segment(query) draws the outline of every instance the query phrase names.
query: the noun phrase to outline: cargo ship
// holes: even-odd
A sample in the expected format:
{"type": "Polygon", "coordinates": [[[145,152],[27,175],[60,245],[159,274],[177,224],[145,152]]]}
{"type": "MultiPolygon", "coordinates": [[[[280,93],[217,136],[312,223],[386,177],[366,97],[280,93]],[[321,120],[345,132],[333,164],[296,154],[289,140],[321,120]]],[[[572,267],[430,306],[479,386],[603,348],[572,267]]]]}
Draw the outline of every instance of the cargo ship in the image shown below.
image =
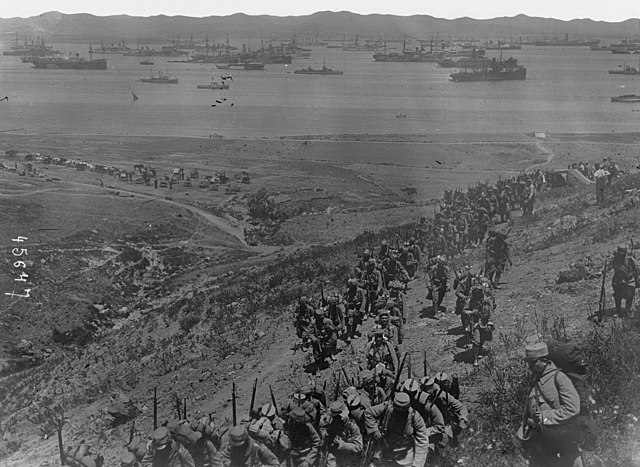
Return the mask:
{"type": "Polygon", "coordinates": [[[77,55],[74,57],[54,57],[50,56],[44,57],[34,57],[32,61],[35,68],[46,69],[63,69],[86,70],[107,70],[107,59],[94,59],[87,60],[77,55]]]}
{"type": "Polygon", "coordinates": [[[159,71],[157,76],[153,76],[153,75],[148,78],[144,78],[140,79],[141,82],[159,84],[178,84],[179,81],[178,78],[173,78],[167,74],[163,73],[159,71]]]}
{"type": "Polygon", "coordinates": [[[590,47],[599,45],[600,40],[590,40],[580,39],[570,40],[567,33],[563,39],[541,40],[534,41],[533,45],[538,46],[585,46],[590,47]]]}
{"type": "Polygon", "coordinates": [[[611,102],[618,102],[633,103],[640,102],[640,96],[638,95],[633,94],[629,94],[627,95],[623,95],[612,97],[611,98],[611,102]]]}
{"type": "Polygon", "coordinates": [[[343,75],[343,71],[337,71],[327,68],[323,61],[323,65],[321,69],[315,69],[310,66],[306,68],[297,70],[294,71],[294,74],[303,74],[326,75],[343,75]]]}
{"type": "Polygon", "coordinates": [[[512,57],[506,60],[499,60],[493,59],[484,63],[482,67],[477,68],[473,68],[469,71],[465,70],[450,74],[451,81],[458,82],[485,81],[520,80],[526,80],[526,67],[517,64],[517,60],[512,57]]]}

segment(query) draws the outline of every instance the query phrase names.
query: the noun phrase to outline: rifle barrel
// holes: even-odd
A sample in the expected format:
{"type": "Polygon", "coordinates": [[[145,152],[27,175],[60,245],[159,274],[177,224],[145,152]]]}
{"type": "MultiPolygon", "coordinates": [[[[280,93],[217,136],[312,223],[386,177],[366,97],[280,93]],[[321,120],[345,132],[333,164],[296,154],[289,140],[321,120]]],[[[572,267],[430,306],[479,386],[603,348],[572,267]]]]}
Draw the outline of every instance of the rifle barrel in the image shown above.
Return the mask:
{"type": "Polygon", "coordinates": [[[232,384],[232,415],[233,425],[236,426],[237,424],[237,416],[236,395],[236,386],[234,381],[232,384]]]}

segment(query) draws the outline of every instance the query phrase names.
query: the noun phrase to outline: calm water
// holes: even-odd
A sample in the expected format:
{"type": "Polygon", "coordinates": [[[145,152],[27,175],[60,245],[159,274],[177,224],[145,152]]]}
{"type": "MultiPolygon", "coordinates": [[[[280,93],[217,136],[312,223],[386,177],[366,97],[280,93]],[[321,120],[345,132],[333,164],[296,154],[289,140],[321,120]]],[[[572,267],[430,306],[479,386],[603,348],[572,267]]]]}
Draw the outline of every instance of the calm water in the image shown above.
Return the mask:
{"type": "MultiPolygon", "coordinates": [[[[214,64],[202,65],[167,63],[167,58],[153,57],[154,67],[139,65],[142,58],[117,55],[93,56],[108,58],[108,71],[37,70],[20,61],[19,57],[0,57],[0,97],[9,96],[9,102],[0,102],[0,130],[22,129],[27,132],[84,133],[144,135],[182,135],[207,137],[211,134],[237,137],[348,133],[501,133],[543,131],[550,132],[627,132],[640,130],[640,104],[610,103],[610,96],[633,93],[640,94],[640,77],[609,75],[607,70],[626,63],[638,67],[639,56],[615,55],[579,47],[542,47],[526,46],[520,51],[505,52],[505,57],[512,55],[528,68],[526,81],[487,83],[454,83],[448,80],[451,69],[438,68],[435,64],[375,63],[368,52],[349,52],[321,47],[313,48],[311,59],[294,61],[292,65],[267,65],[263,71],[216,70],[214,64]],[[324,59],[328,67],[344,71],[344,76],[309,76],[293,74],[293,70],[308,66],[321,67],[324,59]],[[166,70],[181,81],[178,85],[143,84],[137,80],[150,75],[151,71],[166,70]],[[212,75],[219,79],[221,74],[232,74],[229,91],[196,90],[196,85],[208,83],[212,75]],[[407,114],[407,119],[394,118],[398,111],[407,114]],[[130,88],[140,97],[133,103],[130,88]],[[221,105],[214,101],[227,98],[221,105]]],[[[84,53],[86,47],[55,44],[58,49],[84,53]]]]}

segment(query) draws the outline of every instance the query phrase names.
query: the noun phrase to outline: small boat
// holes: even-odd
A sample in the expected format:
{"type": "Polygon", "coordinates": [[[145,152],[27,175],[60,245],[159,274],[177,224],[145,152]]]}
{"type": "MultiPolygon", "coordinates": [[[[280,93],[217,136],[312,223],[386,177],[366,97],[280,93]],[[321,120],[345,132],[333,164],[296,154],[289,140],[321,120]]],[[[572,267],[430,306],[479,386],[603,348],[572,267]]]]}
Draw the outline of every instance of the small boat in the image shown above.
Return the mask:
{"type": "Polygon", "coordinates": [[[611,102],[622,102],[629,103],[640,102],[640,97],[639,95],[631,94],[626,94],[628,95],[623,95],[612,97],[611,98],[611,102]]]}
{"type": "Polygon", "coordinates": [[[142,82],[148,83],[163,84],[178,84],[178,78],[173,78],[166,74],[159,71],[157,76],[153,76],[153,75],[148,78],[143,78],[139,80],[142,82]]]}
{"type": "Polygon", "coordinates": [[[211,83],[209,84],[201,85],[197,85],[197,89],[203,89],[220,90],[224,90],[229,89],[229,85],[225,83],[220,83],[214,80],[214,78],[211,78],[211,83]]]}
{"type": "Polygon", "coordinates": [[[140,62],[138,62],[142,65],[154,65],[154,62],[147,59],[148,60],[144,60],[140,62]]]}

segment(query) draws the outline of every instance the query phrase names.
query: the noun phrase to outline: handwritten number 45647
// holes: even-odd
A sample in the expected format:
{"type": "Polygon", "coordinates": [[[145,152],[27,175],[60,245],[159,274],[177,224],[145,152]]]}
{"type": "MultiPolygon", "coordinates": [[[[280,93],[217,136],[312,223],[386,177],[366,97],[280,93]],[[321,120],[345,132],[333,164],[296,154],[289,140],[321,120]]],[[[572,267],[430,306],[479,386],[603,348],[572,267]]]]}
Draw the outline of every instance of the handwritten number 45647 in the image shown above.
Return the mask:
{"type": "MultiPolygon", "coordinates": [[[[15,290],[11,292],[5,292],[5,294],[12,297],[29,298],[31,289],[24,289],[22,294],[15,292],[15,290]]],[[[18,257],[28,256],[28,252],[26,248],[13,248],[11,252],[13,256],[18,257]]],[[[21,271],[18,277],[14,279],[14,281],[21,282],[27,282],[28,275],[23,271],[21,271]]],[[[14,268],[21,268],[26,269],[27,265],[25,261],[19,260],[13,263],[14,268]]],[[[26,237],[19,236],[11,241],[18,243],[21,243],[29,239],[26,237]]]]}

